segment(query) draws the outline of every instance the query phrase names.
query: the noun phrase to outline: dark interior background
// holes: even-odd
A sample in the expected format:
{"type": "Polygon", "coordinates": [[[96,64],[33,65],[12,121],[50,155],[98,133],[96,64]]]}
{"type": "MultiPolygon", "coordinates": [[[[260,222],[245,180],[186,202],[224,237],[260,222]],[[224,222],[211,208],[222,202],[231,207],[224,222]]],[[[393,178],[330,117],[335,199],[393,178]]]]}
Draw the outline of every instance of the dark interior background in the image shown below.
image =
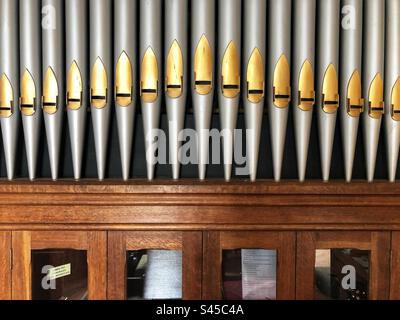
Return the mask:
{"type": "MultiPolygon", "coordinates": [[[[131,178],[146,178],[146,170],[142,121],[140,111],[140,103],[138,103],[135,125],[135,139],[133,147],[133,155],[131,173],[131,178]]],[[[270,136],[267,115],[264,113],[258,174],[258,179],[273,179],[273,174],[270,136]]],[[[119,151],[116,119],[113,109],[110,130],[108,156],[107,178],[121,178],[120,152],[119,151]]],[[[288,126],[282,177],[284,179],[297,179],[297,171],[292,112],[290,112],[288,126]]],[[[307,179],[321,179],[320,158],[319,154],[316,109],[314,113],[308,160],[307,179]]],[[[97,178],[97,172],[93,133],[89,109],[89,114],[87,126],[82,178],[97,178]]],[[[67,116],[65,115],[61,153],[60,178],[73,178],[72,160],[67,121],[67,116]]],[[[340,116],[338,119],[332,161],[331,178],[337,180],[344,180],[344,172],[342,148],[340,129],[340,116]]],[[[354,164],[353,179],[366,179],[363,141],[362,136],[362,120],[361,122],[354,164]]],[[[39,158],[38,178],[51,178],[48,153],[44,128],[43,126],[41,138],[39,158]]],[[[378,150],[376,170],[376,179],[387,179],[386,155],[384,141],[384,123],[382,122],[381,138],[378,150]]],[[[24,178],[28,176],[25,150],[21,123],[16,170],[16,178],[24,178]]],[[[207,178],[223,178],[223,165],[209,165],[207,178]]],[[[197,165],[188,165],[183,167],[181,172],[182,178],[197,178],[197,165]]],[[[169,165],[157,165],[157,178],[171,178],[171,170],[169,165]]],[[[190,91],[188,97],[186,120],[186,128],[194,128],[194,119],[191,110],[190,91]]],[[[0,174],[3,179],[6,175],[4,153],[1,148],[0,157],[0,174]]],[[[215,112],[212,121],[212,128],[219,128],[219,116],[215,102],[215,112]]],[[[167,132],[167,118],[164,105],[161,120],[161,127],[167,132]]],[[[238,128],[244,128],[244,115],[242,109],[238,118],[238,128]]],[[[139,63],[136,63],[136,72],[138,72],[139,63]]],[[[135,18],[139,20],[139,12],[135,18]]]]}

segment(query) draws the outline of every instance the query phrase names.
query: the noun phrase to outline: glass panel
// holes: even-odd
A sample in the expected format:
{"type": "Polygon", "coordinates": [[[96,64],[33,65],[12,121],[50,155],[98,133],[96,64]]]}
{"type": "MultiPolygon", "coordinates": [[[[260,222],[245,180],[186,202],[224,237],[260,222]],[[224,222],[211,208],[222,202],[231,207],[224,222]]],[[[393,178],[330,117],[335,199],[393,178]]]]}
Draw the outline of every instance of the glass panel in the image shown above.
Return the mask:
{"type": "Polygon", "coordinates": [[[325,250],[316,250],[315,275],[315,298],[321,300],[368,300],[369,280],[370,256],[370,251],[365,250],[347,249],[329,249],[325,250]]]}
{"type": "Polygon", "coordinates": [[[83,300],[87,299],[88,293],[88,284],[87,279],[88,275],[87,256],[86,251],[70,250],[35,250],[31,252],[32,266],[32,300],[83,300]]]}
{"type": "Polygon", "coordinates": [[[127,298],[132,300],[137,299],[153,300],[160,299],[182,299],[182,254],[180,251],[158,250],[142,250],[138,251],[129,251],[127,254],[127,298]]]}
{"type": "Polygon", "coordinates": [[[223,299],[230,300],[276,300],[276,277],[277,255],[276,250],[250,249],[239,249],[237,250],[224,250],[222,253],[222,277],[223,299]]]}

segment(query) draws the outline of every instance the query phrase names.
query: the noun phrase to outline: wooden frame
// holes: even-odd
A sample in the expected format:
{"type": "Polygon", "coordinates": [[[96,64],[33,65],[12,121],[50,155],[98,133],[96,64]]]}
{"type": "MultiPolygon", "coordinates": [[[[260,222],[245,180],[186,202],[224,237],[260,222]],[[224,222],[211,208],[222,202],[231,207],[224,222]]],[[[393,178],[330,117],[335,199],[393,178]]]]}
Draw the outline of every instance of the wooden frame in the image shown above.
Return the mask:
{"type": "Polygon", "coordinates": [[[12,283],[12,299],[17,300],[31,300],[31,251],[45,249],[66,249],[87,250],[88,274],[88,295],[89,299],[94,300],[106,299],[106,288],[107,266],[106,262],[107,250],[107,236],[106,232],[92,231],[13,231],[12,236],[13,262],[12,283]]]}
{"type": "Polygon", "coordinates": [[[204,240],[203,251],[204,255],[203,278],[203,299],[209,300],[222,299],[221,288],[221,274],[222,250],[241,249],[266,249],[277,250],[277,299],[283,300],[294,299],[295,295],[295,256],[296,238],[294,232],[271,232],[249,231],[243,232],[214,231],[205,233],[204,240]]]}
{"type": "Polygon", "coordinates": [[[303,300],[309,300],[314,299],[315,267],[315,250],[320,249],[347,248],[351,248],[371,251],[370,264],[369,298],[372,300],[383,300],[389,298],[390,257],[390,232],[368,232],[364,231],[360,232],[322,232],[298,232],[297,237],[296,281],[296,299],[303,300]]]}
{"type": "Polygon", "coordinates": [[[176,250],[182,250],[183,260],[182,281],[183,299],[188,300],[196,300],[201,298],[202,255],[202,232],[178,231],[134,231],[126,232],[110,231],[108,237],[108,299],[119,300],[126,299],[126,252],[134,250],[153,249],[176,250]]]}
{"type": "Polygon", "coordinates": [[[0,232],[0,300],[11,300],[11,268],[12,270],[11,261],[11,232],[6,231],[4,232],[0,232]]]}
{"type": "MultiPolygon", "coordinates": [[[[139,242],[129,240],[131,234],[142,233],[148,235],[140,240],[153,239],[157,246],[174,246],[178,240],[188,262],[184,274],[184,297],[190,299],[219,297],[219,285],[220,269],[211,261],[220,259],[221,239],[234,240],[234,235],[246,235],[238,238],[255,242],[258,234],[268,233],[271,240],[280,232],[288,237],[289,248],[296,245],[294,238],[297,232],[297,283],[292,272],[284,282],[291,288],[280,288],[279,293],[286,292],[285,298],[308,298],[314,293],[304,281],[314,275],[303,263],[312,263],[315,246],[320,242],[320,235],[326,231],[332,240],[343,239],[342,243],[363,245],[373,250],[377,267],[372,270],[377,278],[377,270],[382,271],[371,292],[373,298],[384,298],[389,296],[393,299],[400,299],[400,228],[400,185],[379,181],[372,183],[354,181],[350,184],[337,181],[330,182],[310,181],[303,183],[288,181],[280,183],[262,180],[253,183],[237,180],[227,183],[221,180],[201,181],[184,179],[179,181],[165,180],[148,181],[136,180],[127,182],[107,180],[102,182],[87,180],[77,182],[69,180],[55,182],[42,180],[31,182],[26,181],[0,182],[0,269],[13,264],[12,276],[6,272],[0,274],[0,285],[6,289],[0,292],[0,297],[9,298],[8,289],[12,288],[12,298],[30,299],[30,249],[50,245],[83,247],[95,253],[89,255],[99,272],[90,276],[94,279],[91,286],[99,286],[89,298],[102,299],[106,297],[122,299],[124,295],[116,291],[121,280],[113,270],[121,270],[119,263],[125,260],[124,250],[139,242]],[[389,263],[387,254],[391,235],[393,243],[390,286],[387,267],[389,263]],[[107,234],[109,239],[107,262],[107,234]],[[13,252],[11,263],[10,245],[13,252]],[[109,270],[107,283],[107,263],[109,270]]],[[[287,259],[294,267],[295,254],[287,259]]],[[[269,244],[260,241],[259,246],[269,244]]],[[[251,248],[258,243],[250,243],[251,248]]],[[[282,243],[278,241],[270,245],[282,243]]]]}
{"type": "Polygon", "coordinates": [[[159,180],[152,182],[137,180],[127,182],[115,181],[85,181],[78,182],[68,181],[50,182],[46,181],[26,182],[0,182],[0,229],[5,230],[83,230],[135,230],[260,230],[290,231],[301,230],[381,230],[400,231],[400,184],[392,184],[378,181],[371,184],[364,182],[353,182],[349,184],[342,182],[325,183],[317,181],[302,183],[291,181],[279,183],[268,181],[260,181],[253,183],[235,180],[228,184],[217,180],[200,183],[192,180],[159,180]]]}
{"type": "Polygon", "coordinates": [[[391,269],[390,290],[390,300],[400,300],[400,232],[392,232],[391,250],[392,248],[391,255],[391,269]]]}

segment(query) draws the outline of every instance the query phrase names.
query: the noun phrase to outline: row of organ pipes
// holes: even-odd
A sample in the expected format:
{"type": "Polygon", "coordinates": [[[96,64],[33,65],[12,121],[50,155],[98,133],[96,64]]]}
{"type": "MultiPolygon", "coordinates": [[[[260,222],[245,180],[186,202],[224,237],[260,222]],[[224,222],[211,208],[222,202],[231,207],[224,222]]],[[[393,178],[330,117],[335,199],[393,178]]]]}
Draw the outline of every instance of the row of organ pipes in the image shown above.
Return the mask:
{"type": "Polygon", "coordinates": [[[373,180],[382,119],[385,123],[389,181],[395,180],[400,140],[400,1],[396,0],[269,0],[159,0],[0,0],[0,116],[8,179],[13,180],[20,119],[23,127],[30,180],[35,179],[42,117],[44,121],[53,181],[58,178],[63,117],[66,108],[73,158],[74,179],[81,177],[87,109],[90,108],[95,141],[98,178],[103,181],[105,174],[111,108],[116,112],[123,179],[129,179],[136,108],[140,101],[144,130],[148,180],[154,179],[154,157],[156,145],[151,138],[151,132],[159,127],[162,102],[164,95],[169,123],[169,145],[173,179],[180,177],[179,151],[181,144],[178,133],[184,128],[185,113],[189,91],[193,106],[198,142],[198,174],[201,181],[205,179],[209,153],[209,130],[216,94],[220,113],[220,129],[229,133],[223,139],[224,176],[227,181],[231,180],[234,145],[233,133],[237,123],[239,104],[242,100],[245,112],[247,157],[250,165],[250,179],[256,180],[263,112],[267,107],[272,147],[274,179],[280,181],[289,112],[293,112],[299,180],[305,181],[309,141],[313,112],[316,107],[319,132],[321,167],[324,182],[329,180],[334,136],[338,113],[341,118],[345,174],[346,181],[351,181],[359,122],[363,121],[363,134],[368,182],[373,180]]]}

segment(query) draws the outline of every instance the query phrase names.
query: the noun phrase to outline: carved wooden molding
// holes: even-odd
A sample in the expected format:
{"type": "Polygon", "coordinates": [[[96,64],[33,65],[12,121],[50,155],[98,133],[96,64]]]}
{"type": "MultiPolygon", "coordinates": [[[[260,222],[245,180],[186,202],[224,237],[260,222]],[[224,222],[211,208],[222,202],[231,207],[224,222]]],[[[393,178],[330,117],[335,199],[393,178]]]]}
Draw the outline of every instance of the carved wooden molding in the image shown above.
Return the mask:
{"type": "Polygon", "coordinates": [[[158,180],[154,182],[136,180],[125,183],[118,181],[99,182],[86,180],[81,182],[67,181],[52,182],[48,181],[29,182],[25,181],[7,182],[0,182],[0,229],[59,229],[138,230],[156,229],[163,230],[337,230],[349,229],[366,230],[400,230],[400,185],[381,182],[370,184],[363,182],[354,182],[350,184],[339,182],[324,183],[315,181],[303,183],[292,181],[277,183],[269,181],[259,181],[255,183],[244,181],[236,181],[228,183],[218,180],[203,182],[195,180],[184,180],[176,182],[168,180],[158,180]]]}

